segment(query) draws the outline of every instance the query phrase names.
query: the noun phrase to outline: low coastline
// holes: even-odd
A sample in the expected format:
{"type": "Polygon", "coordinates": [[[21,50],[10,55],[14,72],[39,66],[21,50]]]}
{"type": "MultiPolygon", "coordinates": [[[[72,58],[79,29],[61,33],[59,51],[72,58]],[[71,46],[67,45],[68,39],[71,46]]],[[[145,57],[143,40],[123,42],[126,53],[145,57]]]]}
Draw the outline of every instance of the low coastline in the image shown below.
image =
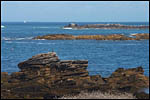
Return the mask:
{"type": "Polygon", "coordinates": [[[82,25],[78,25],[74,23],[72,23],[68,25],[63,27],[63,29],[71,29],[69,28],[74,29],[92,29],[90,28],[97,29],[148,29],[149,27],[150,26],[142,25],[137,25],[139,26],[135,25],[129,25],[115,24],[92,24],[82,25]]]}
{"type": "Polygon", "coordinates": [[[147,39],[145,40],[149,39],[149,33],[138,33],[136,34],[132,34],[131,37],[126,36],[122,34],[117,34],[103,35],[80,35],[76,36],[68,34],[49,34],[47,35],[34,37],[33,39],[39,39],[54,40],[143,40],[147,39]]]}

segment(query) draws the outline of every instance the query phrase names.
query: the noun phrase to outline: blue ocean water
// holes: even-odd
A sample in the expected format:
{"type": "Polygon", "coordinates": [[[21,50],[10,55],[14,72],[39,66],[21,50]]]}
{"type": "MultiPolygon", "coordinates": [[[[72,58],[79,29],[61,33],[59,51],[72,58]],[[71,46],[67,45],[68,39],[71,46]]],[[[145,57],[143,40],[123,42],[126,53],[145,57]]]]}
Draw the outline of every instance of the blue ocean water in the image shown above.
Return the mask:
{"type": "MultiPolygon", "coordinates": [[[[123,68],[132,68],[136,67],[141,66],[145,69],[144,75],[149,76],[149,40],[145,40],[137,41],[133,40],[121,41],[116,41],[88,40],[32,40],[32,38],[39,35],[54,34],[63,34],[61,33],[76,35],[89,35],[104,34],[102,35],[111,34],[124,34],[128,36],[132,34],[139,33],[149,33],[149,29],[83,29],[79,30],[71,29],[63,29],[62,27],[69,24],[69,22],[29,22],[25,23],[21,22],[6,22],[1,24],[5,27],[1,29],[1,71],[10,73],[15,72],[20,70],[17,66],[18,63],[28,59],[29,58],[37,54],[42,53],[46,53],[52,51],[52,49],[55,51],[61,60],[77,60],[81,59],[88,60],[88,70],[90,75],[94,75],[99,74],[103,76],[104,77],[108,77],[114,71],[118,68],[122,67],[123,68]]],[[[117,23],[111,22],[98,22],[101,23],[112,24],[136,25],[149,25],[149,23],[143,22],[115,22],[117,23]]],[[[83,25],[86,24],[97,24],[99,23],[91,22],[78,22],[77,24],[83,25]]]]}

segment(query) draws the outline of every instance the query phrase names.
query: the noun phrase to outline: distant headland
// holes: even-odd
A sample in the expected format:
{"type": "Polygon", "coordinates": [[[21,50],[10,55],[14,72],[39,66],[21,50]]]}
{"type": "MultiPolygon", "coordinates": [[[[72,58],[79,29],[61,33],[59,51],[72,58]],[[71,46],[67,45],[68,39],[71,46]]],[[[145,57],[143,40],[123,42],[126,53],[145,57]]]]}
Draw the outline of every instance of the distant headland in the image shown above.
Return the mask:
{"type": "Polygon", "coordinates": [[[69,25],[62,27],[65,29],[85,29],[89,28],[100,29],[146,29],[150,27],[147,25],[129,25],[115,24],[94,24],[80,25],[74,23],[70,23],[69,25]]]}

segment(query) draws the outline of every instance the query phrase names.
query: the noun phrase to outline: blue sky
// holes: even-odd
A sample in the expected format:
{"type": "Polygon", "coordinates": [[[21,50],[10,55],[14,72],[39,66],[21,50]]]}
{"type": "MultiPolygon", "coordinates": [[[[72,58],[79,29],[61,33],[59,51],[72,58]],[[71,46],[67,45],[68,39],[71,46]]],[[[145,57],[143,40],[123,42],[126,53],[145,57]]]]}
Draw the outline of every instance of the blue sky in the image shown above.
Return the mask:
{"type": "Polygon", "coordinates": [[[1,18],[2,22],[7,22],[11,21],[12,22],[21,21],[21,22],[25,20],[27,21],[38,22],[136,22],[134,21],[141,22],[148,22],[149,20],[149,2],[147,1],[2,1],[1,4],[1,18]]]}

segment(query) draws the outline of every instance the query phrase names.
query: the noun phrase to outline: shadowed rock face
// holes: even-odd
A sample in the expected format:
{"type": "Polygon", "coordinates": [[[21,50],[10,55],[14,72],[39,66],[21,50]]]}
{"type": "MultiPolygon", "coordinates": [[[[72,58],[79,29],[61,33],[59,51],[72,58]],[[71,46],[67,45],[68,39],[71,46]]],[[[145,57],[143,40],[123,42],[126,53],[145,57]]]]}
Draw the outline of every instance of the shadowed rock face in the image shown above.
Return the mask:
{"type": "Polygon", "coordinates": [[[39,39],[54,40],[136,40],[149,39],[149,33],[142,33],[140,34],[134,34],[131,36],[135,36],[133,37],[128,37],[124,35],[120,34],[103,35],[81,35],[75,36],[67,34],[52,34],[41,36],[34,37],[33,39],[39,39]]]}
{"type": "Polygon", "coordinates": [[[109,85],[111,88],[115,88],[121,91],[126,92],[138,92],[136,91],[144,87],[148,87],[149,85],[149,81],[148,77],[145,77],[143,73],[144,73],[144,71],[142,67],[138,67],[136,68],[126,69],[126,70],[122,68],[117,69],[116,71],[112,73],[110,77],[107,79],[107,83],[109,83],[109,85]],[[144,85],[143,83],[144,81],[144,85]]]}
{"type": "Polygon", "coordinates": [[[88,61],[86,60],[60,60],[56,54],[55,52],[48,52],[50,53],[39,54],[25,61],[18,64],[19,69],[20,67],[20,72],[15,72],[10,75],[7,74],[9,73],[3,72],[1,74],[1,98],[5,99],[10,98],[28,98],[33,99],[31,98],[38,99],[44,99],[55,98],[70,94],[73,95],[77,94],[84,90],[90,91],[94,91],[99,90],[103,92],[112,91],[129,92],[133,93],[139,89],[141,88],[148,87],[149,85],[149,81],[148,77],[144,76],[142,67],[135,68],[129,69],[124,69],[120,68],[115,71],[111,76],[107,78],[103,78],[99,75],[89,76],[88,71],[86,70],[88,65],[88,61]]]}
{"type": "Polygon", "coordinates": [[[128,25],[114,24],[92,24],[82,25],[78,25],[73,23],[71,24],[70,24],[66,26],[62,27],[65,28],[79,29],[91,28],[102,29],[145,29],[149,28],[149,26],[143,25],[138,26],[132,25],[128,25]]]}

